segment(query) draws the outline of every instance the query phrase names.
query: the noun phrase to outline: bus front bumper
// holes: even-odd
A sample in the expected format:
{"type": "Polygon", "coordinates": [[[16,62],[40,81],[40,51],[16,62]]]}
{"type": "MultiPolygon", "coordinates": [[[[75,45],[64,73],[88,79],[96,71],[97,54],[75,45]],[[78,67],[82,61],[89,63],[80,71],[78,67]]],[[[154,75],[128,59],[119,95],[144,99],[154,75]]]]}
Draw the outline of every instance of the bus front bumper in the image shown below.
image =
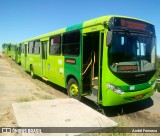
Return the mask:
{"type": "Polygon", "coordinates": [[[124,104],[133,102],[141,100],[148,98],[152,95],[153,95],[154,91],[154,88],[148,88],[143,90],[131,92],[125,92],[122,94],[118,94],[109,89],[107,89],[102,100],[102,105],[105,106],[111,106],[124,104]]]}

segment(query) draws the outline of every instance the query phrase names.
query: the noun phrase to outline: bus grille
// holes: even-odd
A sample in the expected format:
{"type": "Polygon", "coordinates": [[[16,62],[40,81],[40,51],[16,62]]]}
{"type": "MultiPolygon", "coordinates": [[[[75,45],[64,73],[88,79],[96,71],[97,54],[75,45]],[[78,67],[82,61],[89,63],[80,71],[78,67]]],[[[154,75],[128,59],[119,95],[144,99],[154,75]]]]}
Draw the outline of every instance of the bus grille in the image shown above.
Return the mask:
{"type": "Polygon", "coordinates": [[[140,84],[148,82],[153,76],[155,72],[156,71],[152,71],[150,72],[136,73],[118,73],[116,74],[118,78],[119,78],[125,82],[130,85],[140,84]]]}

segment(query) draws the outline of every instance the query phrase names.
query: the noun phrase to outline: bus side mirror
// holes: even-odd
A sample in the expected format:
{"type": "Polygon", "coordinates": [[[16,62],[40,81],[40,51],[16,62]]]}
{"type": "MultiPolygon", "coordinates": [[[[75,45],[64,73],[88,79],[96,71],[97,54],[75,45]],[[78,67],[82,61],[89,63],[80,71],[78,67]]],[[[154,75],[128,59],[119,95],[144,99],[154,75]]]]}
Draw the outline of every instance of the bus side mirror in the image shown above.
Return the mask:
{"type": "Polygon", "coordinates": [[[112,31],[108,31],[107,34],[107,41],[106,42],[107,46],[110,46],[112,42],[112,31]]]}

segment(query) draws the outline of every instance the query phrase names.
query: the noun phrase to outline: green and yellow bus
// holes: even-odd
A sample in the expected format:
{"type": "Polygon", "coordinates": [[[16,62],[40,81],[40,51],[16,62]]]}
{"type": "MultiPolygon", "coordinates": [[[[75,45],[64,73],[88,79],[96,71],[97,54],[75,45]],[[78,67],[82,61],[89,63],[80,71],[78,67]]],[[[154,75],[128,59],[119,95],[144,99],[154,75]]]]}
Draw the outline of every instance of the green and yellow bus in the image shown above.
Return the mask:
{"type": "Polygon", "coordinates": [[[17,47],[16,43],[11,43],[11,48],[10,55],[13,61],[14,60],[15,62],[16,58],[16,45],[17,47]]]}
{"type": "Polygon", "coordinates": [[[15,62],[19,64],[21,64],[21,43],[17,44],[16,43],[16,47],[15,58],[15,62]]]}
{"type": "Polygon", "coordinates": [[[69,96],[80,100],[82,96],[94,101],[104,106],[118,105],[132,102],[148,98],[153,94],[155,83],[155,75],[156,69],[155,65],[156,53],[156,42],[155,29],[152,24],[142,20],[134,18],[121,16],[105,16],[97,18],[91,20],[55,31],[29,39],[22,42],[21,63],[25,70],[30,72],[32,76],[36,75],[41,77],[45,80],[52,82],[62,87],[66,88],[69,96]]]}

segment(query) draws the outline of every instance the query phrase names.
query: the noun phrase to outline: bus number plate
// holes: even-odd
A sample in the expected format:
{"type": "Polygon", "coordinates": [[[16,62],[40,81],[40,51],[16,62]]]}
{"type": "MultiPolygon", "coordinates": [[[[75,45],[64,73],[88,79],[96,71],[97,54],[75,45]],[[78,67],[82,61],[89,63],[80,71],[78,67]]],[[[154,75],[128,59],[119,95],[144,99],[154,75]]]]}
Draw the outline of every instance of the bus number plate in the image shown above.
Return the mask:
{"type": "Polygon", "coordinates": [[[140,99],[143,97],[143,94],[138,94],[140,95],[135,96],[135,99],[139,100],[140,99]]]}

